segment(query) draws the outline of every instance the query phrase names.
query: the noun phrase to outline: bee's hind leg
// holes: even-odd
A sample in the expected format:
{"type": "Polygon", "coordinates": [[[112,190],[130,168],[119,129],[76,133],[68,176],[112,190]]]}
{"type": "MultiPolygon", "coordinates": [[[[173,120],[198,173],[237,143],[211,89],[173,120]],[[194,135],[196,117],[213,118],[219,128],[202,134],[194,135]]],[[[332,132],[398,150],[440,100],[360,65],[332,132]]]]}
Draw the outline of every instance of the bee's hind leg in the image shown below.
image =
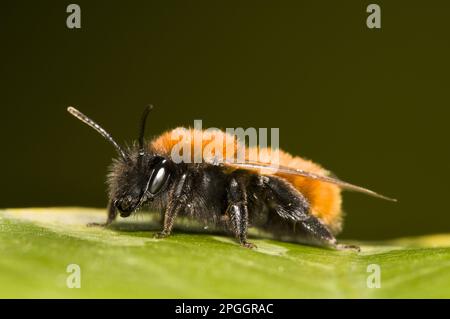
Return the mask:
{"type": "Polygon", "coordinates": [[[259,183],[263,188],[270,205],[277,215],[282,218],[282,223],[290,223],[294,224],[295,233],[300,237],[300,241],[309,244],[322,247],[328,247],[333,249],[342,250],[351,249],[358,250],[358,247],[339,244],[336,239],[327,226],[322,223],[319,219],[311,214],[309,204],[306,198],[300,192],[285,181],[275,176],[265,176],[259,183]]]}
{"type": "Polygon", "coordinates": [[[105,223],[88,223],[87,226],[90,227],[106,227],[108,226],[116,219],[117,215],[117,210],[113,203],[110,201],[108,205],[107,211],[108,211],[107,219],[105,223]]]}
{"type": "Polygon", "coordinates": [[[316,246],[333,248],[334,249],[338,249],[338,244],[336,239],[327,227],[317,218],[311,215],[309,218],[299,223],[300,225],[296,224],[296,227],[299,227],[301,229],[302,239],[306,244],[310,244],[316,246]]]}
{"type": "Polygon", "coordinates": [[[228,205],[225,214],[228,218],[227,222],[228,226],[242,246],[248,248],[256,248],[256,245],[247,241],[247,235],[249,219],[248,205],[247,200],[247,195],[245,187],[245,175],[238,172],[231,175],[227,190],[227,197],[228,205]]]}
{"type": "Polygon", "coordinates": [[[305,242],[314,245],[323,247],[327,247],[333,249],[342,251],[347,250],[356,251],[360,251],[360,247],[353,245],[348,245],[339,243],[334,236],[330,231],[327,226],[322,223],[319,219],[311,215],[307,220],[301,222],[302,229],[305,235],[305,242]]]}

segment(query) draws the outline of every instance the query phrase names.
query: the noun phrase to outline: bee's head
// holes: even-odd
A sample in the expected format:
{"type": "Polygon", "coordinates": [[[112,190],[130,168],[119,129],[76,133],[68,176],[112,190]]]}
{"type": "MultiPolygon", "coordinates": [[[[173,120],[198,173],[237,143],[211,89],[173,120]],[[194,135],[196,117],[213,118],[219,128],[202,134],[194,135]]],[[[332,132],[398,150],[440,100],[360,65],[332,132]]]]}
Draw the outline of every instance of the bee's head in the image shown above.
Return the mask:
{"type": "Polygon", "coordinates": [[[91,119],[72,107],[68,108],[69,113],[94,129],[99,133],[114,146],[119,155],[119,159],[114,161],[108,181],[109,185],[109,193],[112,204],[120,211],[122,217],[126,217],[139,208],[145,203],[152,200],[162,191],[166,188],[170,179],[172,168],[172,162],[160,156],[153,154],[144,148],[144,135],[146,120],[152,106],[148,106],[144,111],[141,121],[139,136],[139,143],[138,147],[133,147],[126,151],[115,141],[109,133],[91,119]]]}
{"type": "Polygon", "coordinates": [[[127,217],[133,212],[140,208],[144,204],[151,201],[168,187],[172,170],[172,166],[171,161],[163,157],[147,153],[132,152],[126,161],[121,159],[114,161],[108,178],[110,198],[113,205],[119,210],[122,217],[127,217]]]}

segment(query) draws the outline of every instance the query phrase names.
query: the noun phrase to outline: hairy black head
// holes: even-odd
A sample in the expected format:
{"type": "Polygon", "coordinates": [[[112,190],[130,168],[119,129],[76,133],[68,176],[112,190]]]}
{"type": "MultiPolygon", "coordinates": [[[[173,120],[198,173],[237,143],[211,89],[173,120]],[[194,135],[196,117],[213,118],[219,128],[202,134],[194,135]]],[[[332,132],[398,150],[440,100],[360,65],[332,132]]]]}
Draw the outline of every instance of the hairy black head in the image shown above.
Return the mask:
{"type": "Polygon", "coordinates": [[[133,151],[127,152],[128,160],[116,159],[112,164],[108,178],[109,194],[111,201],[120,212],[122,217],[126,217],[146,203],[153,201],[158,195],[166,190],[172,174],[172,165],[171,161],[163,157],[146,152],[140,152],[138,148],[133,151]]]}
{"type": "Polygon", "coordinates": [[[107,131],[91,119],[73,107],[68,107],[68,112],[98,132],[113,145],[120,157],[114,161],[111,167],[108,180],[110,201],[121,213],[121,217],[126,217],[146,203],[153,200],[166,189],[173,171],[173,165],[170,160],[157,155],[147,149],[144,144],[144,135],[147,117],[153,107],[150,105],[145,108],[141,118],[139,130],[138,145],[125,150],[117,143],[107,131]]]}

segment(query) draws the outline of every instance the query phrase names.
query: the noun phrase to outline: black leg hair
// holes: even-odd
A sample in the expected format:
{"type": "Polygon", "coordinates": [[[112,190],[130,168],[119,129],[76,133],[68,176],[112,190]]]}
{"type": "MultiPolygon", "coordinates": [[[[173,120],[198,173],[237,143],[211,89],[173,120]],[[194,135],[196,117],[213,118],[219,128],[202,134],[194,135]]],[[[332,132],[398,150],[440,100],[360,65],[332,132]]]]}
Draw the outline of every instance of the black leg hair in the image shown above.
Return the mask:
{"type": "Polygon", "coordinates": [[[227,189],[227,200],[228,206],[225,213],[228,218],[228,225],[231,230],[241,245],[248,248],[255,248],[255,245],[247,241],[247,234],[249,217],[246,188],[246,182],[245,175],[240,175],[238,171],[230,175],[231,177],[227,189]]]}
{"type": "Polygon", "coordinates": [[[110,201],[108,204],[107,210],[108,212],[107,219],[105,223],[88,223],[87,226],[90,227],[104,227],[108,226],[116,219],[117,215],[117,210],[113,202],[110,201]]]}
{"type": "Polygon", "coordinates": [[[315,245],[322,246],[328,246],[338,248],[336,240],[328,228],[317,218],[310,213],[310,209],[308,201],[300,192],[287,182],[280,178],[273,176],[261,176],[262,182],[266,194],[266,198],[270,207],[284,220],[289,220],[294,227],[299,227],[305,242],[315,245]]]}
{"type": "Polygon", "coordinates": [[[114,204],[115,203],[109,202],[108,207],[108,216],[107,218],[106,225],[112,224],[111,223],[116,219],[117,215],[117,209],[114,204]]]}
{"type": "Polygon", "coordinates": [[[163,238],[168,236],[172,233],[173,226],[175,219],[181,210],[185,208],[190,198],[189,194],[191,194],[193,189],[192,180],[192,175],[188,172],[183,174],[179,181],[169,196],[168,206],[165,211],[163,221],[163,230],[154,236],[158,238],[163,238]]]}

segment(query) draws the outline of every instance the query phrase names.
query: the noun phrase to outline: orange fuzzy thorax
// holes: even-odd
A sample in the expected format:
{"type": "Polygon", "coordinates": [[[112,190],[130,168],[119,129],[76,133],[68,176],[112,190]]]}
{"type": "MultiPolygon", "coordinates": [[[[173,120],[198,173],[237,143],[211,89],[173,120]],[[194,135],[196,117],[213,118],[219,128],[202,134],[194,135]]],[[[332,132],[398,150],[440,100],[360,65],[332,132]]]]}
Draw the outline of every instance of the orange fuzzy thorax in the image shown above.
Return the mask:
{"type": "MultiPolygon", "coordinates": [[[[201,159],[205,162],[214,164],[216,156],[222,156],[222,158],[236,158],[239,147],[244,147],[246,160],[251,152],[255,151],[259,154],[267,151],[270,156],[270,149],[247,148],[237,141],[236,137],[221,131],[216,131],[213,136],[204,136],[204,131],[196,129],[179,127],[175,129],[168,131],[151,141],[149,146],[161,155],[171,157],[173,147],[179,143],[183,135],[186,149],[191,148],[191,163],[194,159],[194,140],[201,150],[201,159]],[[213,145],[212,138],[219,139],[222,150],[222,154],[217,154],[213,145]],[[211,150],[211,156],[203,156],[203,150],[211,150]]],[[[272,174],[284,179],[294,186],[297,190],[307,198],[310,204],[312,214],[320,219],[335,234],[341,230],[342,221],[341,198],[341,190],[337,185],[315,180],[300,176],[268,171],[261,171],[260,173],[268,175],[272,174]]],[[[320,175],[328,176],[329,172],[317,164],[297,156],[293,156],[279,149],[278,154],[278,165],[295,169],[299,169],[320,175]]],[[[260,160],[261,163],[267,163],[267,160],[260,160]]]]}

